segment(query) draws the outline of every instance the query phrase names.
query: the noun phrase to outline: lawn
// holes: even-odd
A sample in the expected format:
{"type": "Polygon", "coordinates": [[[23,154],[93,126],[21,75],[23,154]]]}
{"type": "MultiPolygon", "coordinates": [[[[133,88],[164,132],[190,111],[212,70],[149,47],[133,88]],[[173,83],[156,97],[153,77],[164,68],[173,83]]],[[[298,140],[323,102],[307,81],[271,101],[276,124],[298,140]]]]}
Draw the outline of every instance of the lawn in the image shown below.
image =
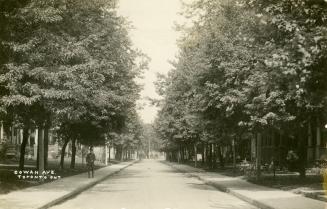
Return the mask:
{"type": "MultiPolygon", "coordinates": [[[[17,190],[33,186],[40,185],[40,184],[49,182],[52,180],[48,180],[41,182],[34,180],[25,180],[19,179],[14,173],[15,170],[17,170],[17,161],[2,161],[0,167],[0,194],[5,194],[17,190]]],[[[56,175],[61,176],[62,178],[82,173],[87,172],[87,167],[80,162],[77,162],[74,169],[70,169],[69,166],[70,161],[66,159],[65,164],[65,169],[61,170],[58,165],[58,161],[49,161],[48,170],[54,170],[56,175]]],[[[35,161],[30,160],[26,162],[27,167],[24,169],[29,170],[36,170],[34,164],[35,166],[35,161]]],[[[97,164],[94,169],[98,169],[105,166],[102,164],[97,164]]],[[[115,160],[110,163],[117,163],[115,160]]]]}
{"type": "MultiPolygon", "coordinates": [[[[324,179],[322,175],[316,174],[311,172],[307,172],[306,178],[300,178],[298,173],[294,172],[284,171],[277,171],[275,176],[270,172],[263,171],[261,177],[258,181],[255,176],[246,176],[239,168],[233,169],[232,164],[227,164],[224,168],[220,168],[218,164],[216,169],[209,168],[205,165],[200,162],[198,164],[198,168],[201,168],[209,172],[216,172],[220,174],[232,177],[239,177],[244,179],[252,183],[273,188],[284,190],[299,194],[302,194],[308,197],[325,201],[327,200],[324,195],[325,192],[323,186],[324,186],[324,179]]],[[[185,162],[185,164],[189,165],[194,167],[194,162],[185,162]]]]}

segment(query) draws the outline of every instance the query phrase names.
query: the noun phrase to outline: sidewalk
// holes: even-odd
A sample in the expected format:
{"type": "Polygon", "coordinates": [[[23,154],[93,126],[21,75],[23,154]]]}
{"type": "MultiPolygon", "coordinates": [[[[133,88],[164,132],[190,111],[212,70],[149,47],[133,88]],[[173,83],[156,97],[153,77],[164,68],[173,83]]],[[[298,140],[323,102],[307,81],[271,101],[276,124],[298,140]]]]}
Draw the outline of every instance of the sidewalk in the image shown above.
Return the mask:
{"type": "MultiPolygon", "coordinates": [[[[0,167],[9,167],[16,168],[20,165],[16,164],[6,164],[0,163],[0,167]]],[[[25,168],[35,168],[35,166],[33,165],[24,165],[25,168]]]]}
{"type": "Polygon", "coordinates": [[[209,185],[211,185],[222,191],[227,192],[262,209],[327,209],[325,202],[312,199],[299,195],[289,192],[271,188],[258,185],[250,183],[240,178],[234,177],[228,177],[217,173],[209,172],[205,172],[204,170],[185,165],[174,163],[164,161],[166,164],[184,173],[189,176],[196,177],[204,182],[209,185]]]}
{"type": "Polygon", "coordinates": [[[69,177],[63,178],[59,180],[33,187],[14,192],[4,195],[0,195],[0,208],[7,209],[43,209],[48,208],[63,201],[76,195],[87,189],[100,182],[109,176],[114,174],[127,167],[137,162],[136,160],[131,162],[125,162],[109,166],[96,170],[94,178],[88,178],[87,173],[84,173],[77,175],[69,177]]]}

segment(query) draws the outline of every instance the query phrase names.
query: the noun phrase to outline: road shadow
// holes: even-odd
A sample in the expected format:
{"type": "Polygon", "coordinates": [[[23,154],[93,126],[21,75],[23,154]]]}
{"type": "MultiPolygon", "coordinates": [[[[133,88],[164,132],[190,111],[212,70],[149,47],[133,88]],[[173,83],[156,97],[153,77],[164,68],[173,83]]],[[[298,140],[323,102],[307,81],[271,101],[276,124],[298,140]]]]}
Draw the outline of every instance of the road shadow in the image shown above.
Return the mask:
{"type": "Polygon", "coordinates": [[[217,189],[211,186],[205,184],[199,183],[187,183],[188,187],[191,187],[193,189],[203,190],[210,191],[217,191],[217,189]]]}

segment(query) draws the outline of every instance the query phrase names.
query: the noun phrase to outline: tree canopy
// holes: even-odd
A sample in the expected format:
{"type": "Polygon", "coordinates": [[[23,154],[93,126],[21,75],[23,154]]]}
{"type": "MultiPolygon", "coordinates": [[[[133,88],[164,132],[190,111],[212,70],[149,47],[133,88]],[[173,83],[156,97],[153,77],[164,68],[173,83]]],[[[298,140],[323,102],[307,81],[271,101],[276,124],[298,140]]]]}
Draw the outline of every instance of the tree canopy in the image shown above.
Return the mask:
{"type": "Polygon", "coordinates": [[[327,96],[327,86],[325,81],[327,77],[326,59],[327,55],[327,23],[327,1],[286,0],[278,1],[254,1],[248,0],[230,1],[199,0],[189,4],[185,4],[184,13],[187,23],[178,27],[182,34],[179,44],[179,54],[173,64],[173,70],[158,85],[158,91],[163,97],[160,106],[159,116],[156,121],[156,130],[159,135],[166,143],[168,149],[177,149],[172,144],[180,144],[180,142],[193,143],[200,140],[210,143],[230,144],[235,139],[243,135],[264,132],[271,129],[300,137],[305,127],[310,123],[317,120],[323,121],[326,116],[327,96]]]}
{"type": "Polygon", "coordinates": [[[50,126],[57,127],[61,135],[75,138],[84,144],[105,144],[105,134],[113,131],[120,132],[128,125],[128,118],[131,110],[135,108],[141,87],[135,81],[147,66],[147,59],[144,54],[134,48],[129,38],[128,31],[130,27],[125,19],[116,14],[116,0],[107,1],[99,0],[84,1],[76,0],[49,1],[41,0],[20,1],[16,0],[8,4],[1,1],[0,4],[5,6],[1,8],[0,26],[2,30],[0,37],[0,96],[1,112],[4,117],[16,123],[21,123],[24,128],[50,126]]]}

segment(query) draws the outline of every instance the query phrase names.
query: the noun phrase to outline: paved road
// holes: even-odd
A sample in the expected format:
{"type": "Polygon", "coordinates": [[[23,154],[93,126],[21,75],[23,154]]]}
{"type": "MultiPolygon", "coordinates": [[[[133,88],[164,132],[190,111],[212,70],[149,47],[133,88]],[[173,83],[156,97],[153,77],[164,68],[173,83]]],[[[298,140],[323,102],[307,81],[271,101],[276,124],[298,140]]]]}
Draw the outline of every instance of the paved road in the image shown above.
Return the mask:
{"type": "Polygon", "coordinates": [[[105,181],[82,193],[76,197],[52,208],[53,209],[215,209],[254,209],[255,207],[231,195],[218,191],[214,188],[204,184],[200,181],[194,178],[189,177],[177,172],[168,166],[157,161],[145,160],[130,167],[111,177],[105,181]]]}

